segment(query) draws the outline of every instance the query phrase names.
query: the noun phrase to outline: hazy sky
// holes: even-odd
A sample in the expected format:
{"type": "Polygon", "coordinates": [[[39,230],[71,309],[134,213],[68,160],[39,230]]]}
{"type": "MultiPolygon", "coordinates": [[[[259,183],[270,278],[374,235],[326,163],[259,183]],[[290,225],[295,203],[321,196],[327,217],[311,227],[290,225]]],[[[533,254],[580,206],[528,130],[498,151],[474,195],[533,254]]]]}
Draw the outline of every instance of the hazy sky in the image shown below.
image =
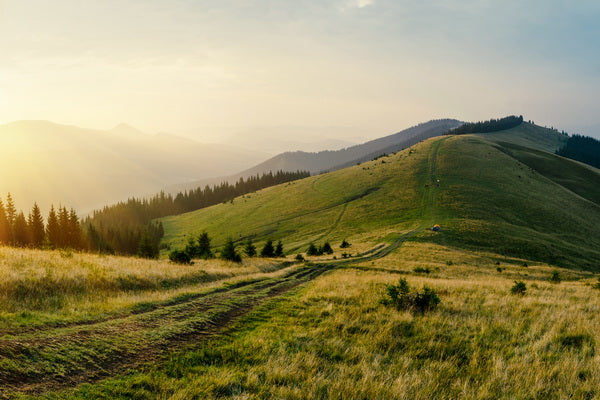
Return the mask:
{"type": "Polygon", "coordinates": [[[0,0],[0,123],[21,119],[43,119],[89,127],[108,128],[122,121],[152,132],[163,131],[188,135],[204,141],[225,140],[235,133],[264,129],[269,132],[298,132],[298,127],[321,136],[331,127],[330,137],[359,136],[375,138],[433,118],[453,117],[469,121],[518,113],[541,124],[579,132],[586,126],[595,126],[600,137],[600,1],[512,0],[440,0],[398,1],[384,0],[247,1],[141,0],[0,0]]]}

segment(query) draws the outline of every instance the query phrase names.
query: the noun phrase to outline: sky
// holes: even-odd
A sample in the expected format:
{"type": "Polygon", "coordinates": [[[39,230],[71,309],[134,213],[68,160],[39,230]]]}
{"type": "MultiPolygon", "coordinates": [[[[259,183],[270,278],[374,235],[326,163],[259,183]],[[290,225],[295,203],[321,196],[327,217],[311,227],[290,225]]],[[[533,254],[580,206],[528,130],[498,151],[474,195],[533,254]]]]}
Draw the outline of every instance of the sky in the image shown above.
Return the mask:
{"type": "Polygon", "coordinates": [[[519,114],[539,124],[600,137],[600,1],[529,0],[525,1],[501,0],[318,0],[294,1],[280,0],[212,1],[190,0],[0,0],[0,123],[26,119],[41,119],[93,128],[109,128],[123,121],[148,132],[164,131],[205,141],[235,143],[252,135],[301,140],[334,139],[355,141],[383,136],[427,120],[448,117],[469,121],[519,114]]]}

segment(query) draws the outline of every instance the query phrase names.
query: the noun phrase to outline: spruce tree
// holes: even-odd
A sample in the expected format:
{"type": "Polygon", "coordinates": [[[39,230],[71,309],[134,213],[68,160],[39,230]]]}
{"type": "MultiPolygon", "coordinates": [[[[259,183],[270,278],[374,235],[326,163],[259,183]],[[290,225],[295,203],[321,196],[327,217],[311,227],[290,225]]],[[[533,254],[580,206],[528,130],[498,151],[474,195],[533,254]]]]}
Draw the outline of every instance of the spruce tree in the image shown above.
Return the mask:
{"type": "Polygon", "coordinates": [[[51,247],[56,248],[60,248],[60,227],[57,214],[56,213],[53,204],[50,209],[47,221],[46,232],[47,238],[49,243],[51,247]]]}
{"type": "Polygon", "coordinates": [[[261,256],[266,258],[269,257],[274,257],[275,255],[275,250],[273,245],[273,241],[269,238],[263,247],[260,254],[261,256]]]}
{"type": "Polygon", "coordinates": [[[28,217],[28,224],[30,236],[31,245],[37,248],[41,247],[44,241],[45,237],[45,230],[43,218],[39,206],[35,202],[28,217]]]}
{"type": "Polygon", "coordinates": [[[189,237],[186,245],[184,251],[190,258],[191,259],[200,257],[200,250],[197,239],[193,237],[189,237]]]}
{"type": "Polygon", "coordinates": [[[306,254],[310,256],[314,256],[319,255],[319,249],[312,243],[310,243],[306,254]]]}
{"type": "Polygon", "coordinates": [[[228,238],[221,252],[221,258],[225,260],[231,261],[239,263],[242,261],[241,257],[236,251],[236,247],[234,242],[232,238],[228,238]]]}
{"type": "Polygon", "coordinates": [[[139,243],[138,251],[137,255],[144,258],[157,259],[159,254],[158,244],[154,241],[152,237],[148,232],[144,232],[141,237],[139,243]]]}
{"type": "Polygon", "coordinates": [[[249,257],[254,257],[257,253],[256,247],[253,243],[252,239],[249,238],[245,245],[244,249],[244,253],[249,257]]]}
{"type": "Polygon", "coordinates": [[[28,246],[30,243],[29,239],[30,237],[28,226],[23,212],[20,212],[16,217],[14,221],[14,225],[13,229],[14,235],[14,239],[13,241],[16,246],[28,246]]]}
{"type": "Polygon", "coordinates": [[[328,254],[332,254],[333,253],[333,249],[332,249],[330,244],[328,243],[330,242],[325,242],[321,248],[320,251],[322,253],[328,254]]]}
{"type": "Polygon", "coordinates": [[[5,210],[4,205],[0,198],[0,244],[8,245],[11,241],[11,228],[8,221],[5,210]]]}
{"type": "Polygon", "coordinates": [[[10,227],[12,227],[14,224],[17,214],[12,197],[10,193],[8,193],[7,198],[5,210],[6,212],[6,216],[10,227]]]}
{"type": "Polygon", "coordinates": [[[283,245],[281,240],[280,239],[277,243],[275,250],[275,254],[274,252],[275,257],[285,257],[283,250],[283,245]]]}
{"type": "Polygon", "coordinates": [[[203,232],[199,235],[198,240],[198,257],[206,259],[213,258],[214,256],[211,249],[211,243],[210,245],[211,240],[207,232],[203,232]]]}
{"type": "Polygon", "coordinates": [[[58,247],[63,248],[70,247],[69,238],[70,240],[70,225],[69,214],[65,206],[59,207],[58,216],[59,231],[58,242],[58,247]]]}
{"type": "Polygon", "coordinates": [[[76,249],[80,249],[83,247],[82,232],[81,227],[78,216],[72,207],[69,212],[68,219],[68,233],[67,240],[68,246],[76,249]]]}

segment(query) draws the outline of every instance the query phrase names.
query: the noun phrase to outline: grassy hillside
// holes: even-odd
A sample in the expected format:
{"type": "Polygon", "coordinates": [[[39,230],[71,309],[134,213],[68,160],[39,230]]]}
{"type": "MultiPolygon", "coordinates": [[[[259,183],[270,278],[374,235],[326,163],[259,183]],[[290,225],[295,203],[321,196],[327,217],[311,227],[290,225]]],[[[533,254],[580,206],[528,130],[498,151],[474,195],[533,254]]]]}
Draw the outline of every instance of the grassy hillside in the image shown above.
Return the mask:
{"type": "Polygon", "coordinates": [[[599,173],[578,163],[513,143],[540,142],[544,147],[553,140],[558,141],[560,134],[527,123],[509,131],[483,135],[465,135],[430,139],[402,152],[345,169],[261,191],[228,203],[190,213],[163,219],[166,233],[165,242],[172,247],[183,246],[186,234],[206,230],[219,246],[228,235],[241,241],[248,237],[263,240],[269,237],[284,240],[288,253],[304,250],[309,243],[328,240],[338,245],[345,237],[358,246],[352,252],[365,250],[382,242],[393,243],[399,238],[432,242],[464,248],[494,251],[501,254],[538,260],[574,268],[600,270],[600,235],[590,235],[600,223],[600,206],[597,201],[599,173]],[[442,232],[434,233],[426,230],[436,222],[443,226],[442,232]],[[499,139],[512,138],[512,144],[499,139]]]}

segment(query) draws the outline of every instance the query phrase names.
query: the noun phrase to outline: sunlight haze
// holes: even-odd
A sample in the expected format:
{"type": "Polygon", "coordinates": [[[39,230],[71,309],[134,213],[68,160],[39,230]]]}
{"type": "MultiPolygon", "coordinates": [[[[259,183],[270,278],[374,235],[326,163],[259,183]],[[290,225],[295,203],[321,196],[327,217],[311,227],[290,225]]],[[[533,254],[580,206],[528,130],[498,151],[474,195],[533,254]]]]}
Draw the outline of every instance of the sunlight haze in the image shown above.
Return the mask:
{"type": "Polygon", "coordinates": [[[123,121],[150,133],[164,131],[206,142],[233,142],[258,130],[269,131],[268,137],[296,136],[299,130],[311,141],[313,137],[354,141],[378,137],[433,118],[485,119],[515,112],[544,125],[600,137],[599,105],[600,39],[600,3],[593,1],[566,2],[562,1],[455,1],[421,2],[373,0],[305,1],[237,1],[199,2],[174,0],[133,1],[72,1],[2,0],[0,10],[0,122],[39,119],[105,130],[123,121]]]}

